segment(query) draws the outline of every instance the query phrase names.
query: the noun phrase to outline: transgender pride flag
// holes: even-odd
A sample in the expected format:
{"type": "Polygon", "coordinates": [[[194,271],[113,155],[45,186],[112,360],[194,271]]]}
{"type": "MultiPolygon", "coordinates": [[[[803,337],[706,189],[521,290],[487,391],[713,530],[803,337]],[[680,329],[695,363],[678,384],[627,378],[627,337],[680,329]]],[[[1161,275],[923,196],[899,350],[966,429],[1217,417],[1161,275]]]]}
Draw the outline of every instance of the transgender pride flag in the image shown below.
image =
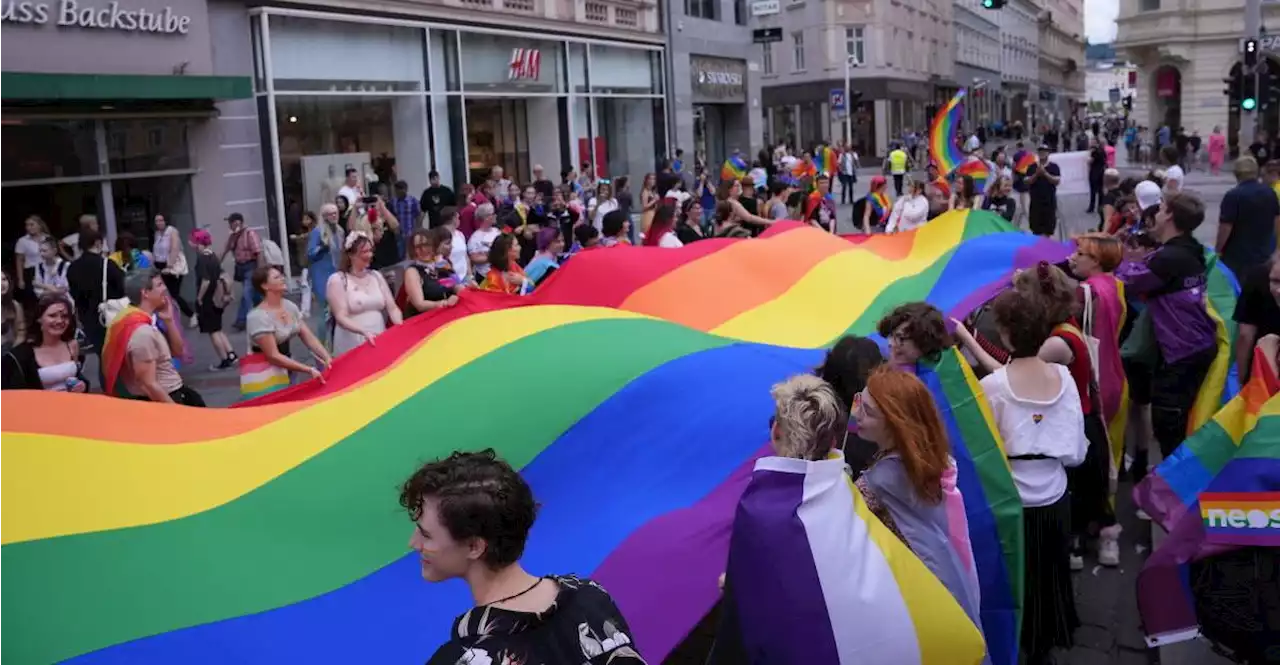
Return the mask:
{"type": "Polygon", "coordinates": [[[981,634],[942,583],[873,515],[846,474],[843,458],[815,462],[770,456],[757,461],[749,483],[740,500],[732,529],[722,623],[711,663],[803,663],[807,665],[975,665],[983,661],[985,649],[981,634]]]}

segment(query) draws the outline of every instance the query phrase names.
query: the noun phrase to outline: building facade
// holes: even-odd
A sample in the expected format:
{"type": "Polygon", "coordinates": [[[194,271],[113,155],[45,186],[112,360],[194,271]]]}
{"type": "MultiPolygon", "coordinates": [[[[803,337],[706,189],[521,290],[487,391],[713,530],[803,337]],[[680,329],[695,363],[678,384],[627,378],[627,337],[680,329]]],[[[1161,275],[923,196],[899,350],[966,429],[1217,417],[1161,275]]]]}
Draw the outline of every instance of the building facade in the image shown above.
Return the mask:
{"type": "MultiPolygon", "coordinates": [[[[1224,93],[1224,81],[1240,63],[1240,40],[1244,38],[1243,3],[1212,0],[1121,0],[1116,44],[1117,54],[1135,64],[1138,72],[1133,116],[1140,125],[1154,129],[1165,124],[1206,135],[1216,126],[1225,131],[1233,153],[1236,149],[1242,114],[1224,93]]],[[[1275,137],[1280,130],[1280,107],[1273,106],[1255,114],[1259,127],[1275,137]]],[[[1274,38],[1264,38],[1261,45],[1274,74],[1280,74],[1280,46],[1274,38]]],[[[1262,2],[1262,25],[1270,27],[1280,25],[1280,5],[1273,2],[1262,2]]]]}
{"type": "Polygon", "coordinates": [[[1082,0],[1043,0],[1038,17],[1039,75],[1040,88],[1035,107],[1034,123],[1038,125],[1064,122],[1077,115],[1084,97],[1084,21],[1082,0]]]}
{"type": "Polygon", "coordinates": [[[665,45],[656,5],[623,0],[572,2],[553,0],[449,0],[413,6],[411,14],[375,15],[364,8],[247,7],[213,0],[138,0],[140,9],[183,27],[161,35],[154,30],[94,29],[6,20],[3,26],[5,189],[23,204],[7,206],[5,232],[22,227],[18,217],[33,213],[56,217],[62,230],[81,212],[99,212],[110,233],[126,228],[146,236],[149,216],[163,212],[182,229],[208,225],[218,238],[227,212],[240,212],[285,248],[303,213],[333,200],[347,168],[355,168],[368,194],[403,179],[414,193],[426,188],[432,169],[451,187],[481,180],[492,166],[503,166],[511,180],[530,183],[534,166],[541,164],[549,177],[588,162],[600,177],[647,174],[668,154],[665,45]],[[73,78],[72,71],[127,77],[109,86],[73,78]],[[65,154],[35,160],[49,145],[62,145],[65,154]],[[73,118],[48,129],[41,113],[73,118]]]}
{"type": "Polygon", "coordinates": [[[1040,10],[1029,0],[1010,0],[998,14],[1000,23],[1002,95],[1005,103],[1004,119],[1008,123],[1020,122],[1026,129],[1029,125],[1029,110],[1039,91],[1039,31],[1037,17],[1040,10]]]}
{"type": "Polygon", "coordinates": [[[987,125],[1003,118],[1003,101],[1001,81],[1001,40],[998,14],[1003,12],[982,9],[981,0],[953,0],[953,20],[955,56],[955,78],[960,86],[969,88],[966,104],[964,123],[966,131],[971,131],[980,124],[987,125]]]}
{"type": "Polygon", "coordinates": [[[747,3],[742,0],[679,0],[671,3],[665,17],[670,59],[671,117],[673,149],[679,148],[709,164],[718,165],[735,150],[750,155],[763,146],[763,117],[760,111],[760,47],[752,43],[747,3]]]}
{"type": "Polygon", "coordinates": [[[1136,68],[1124,62],[1089,62],[1085,72],[1085,99],[1089,106],[1091,112],[1118,112],[1122,110],[1122,99],[1136,91],[1136,68]]]}
{"type": "Polygon", "coordinates": [[[916,3],[900,3],[895,0],[856,0],[852,2],[814,2],[803,0],[784,0],[778,13],[752,18],[752,28],[781,28],[782,42],[758,46],[761,53],[761,95],[767,141],[809,147],[821,142],[843,140],[847,128],[854,146],[865,157],[887,155],[888,145],[906,130],[927,128],[929,107],[956,87],[951,0],[926,0],[916,3]],[[832,94],[844,92],[846,63],[850,59],[858,65],[850,70],[852,96],[848,117],[832,109],[832,94]]]}
{"type": "Polygon", "coordinates": [[[243,4],[210,0],[126,0],[119,3],[79,3],[80,12],[64,13],[65,4],[22,3],[29,11],[6,11],[2,27],[3,165],[3,240],[6,265],[12,265],[11,251],[28,215],[40,215],[58,238],[75,232],[80,214],[96,214],[109,245],[127,233],[145,250],[152,244],[154,215],[162,215],[185,235],[196,226],[211,225],[221,233],[227,225],[216,223],[232,211],[243,213],[250,224],[264,229],[268,219],[259,128],[253,98],[249,19],[243,4]]]}

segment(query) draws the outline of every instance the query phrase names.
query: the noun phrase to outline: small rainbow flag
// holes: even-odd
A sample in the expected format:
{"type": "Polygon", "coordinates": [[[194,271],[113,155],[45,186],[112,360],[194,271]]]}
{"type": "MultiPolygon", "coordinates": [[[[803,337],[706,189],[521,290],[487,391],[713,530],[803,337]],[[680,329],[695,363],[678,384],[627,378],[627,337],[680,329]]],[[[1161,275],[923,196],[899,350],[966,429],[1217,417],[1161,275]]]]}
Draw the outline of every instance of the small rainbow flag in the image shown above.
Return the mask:
{"type": "Polygon", "coordinates": [[[985,192],[987,183],[991,178],[991,172],[990,168],[985,160],[977,159],[973,159],[963,163],[955,169],[956,176],[970,176],[974,181],[975,187],[975,191],[980,193],[985,192]]]}
{"type": "Polygon", "coordinates": [[[798,179],[809,178],[815,177],[818,171],[813,162],[801,159],[793,166],[791,171],[793,176],[798,179]]]}
{"type": "Polygon", "coordinates": [[[818,172],[833,175],[837,174],[838,154],[829,146],[824,146],[817,151],[816,159],[818,172]]]}
{"type": "Polygon", "coordinates": [[[959,166],[965,157],[957,142],[959,129],[963,115],[963,107],[961,103],[966,93],[966,89],[960,89],[952,99],[938,111],[930,127],[929,143],[931,157],[938,166],[940,175],[949,174],[959,166]]]}
{"type": "Polygon", "coordinates": [[[879,215],[883,217],[890,208],[890,202],[887,194],[882,191],[868,194],[868,203],[872,206],[874,211],[879,215]]]}
{"type": "Polygon", "coordinates": [[[721,172],[721,181],[727,181],[738,180],[746,176],[748,169],[748,165],[740,155],[735,154],[725,160],[721,172]]]}
{"type": "Polygon", "coordinates": [[[1016,159],[1014,170],[1017,174],[1025,175],[1029,168],[1037,163],[1038,159],[1035,153],[1028,151],[1020,152],[1016,159]]]}
{"type": "Polygon", "coordinates": [[[253,353],[242,357],[239,362],[239,370],[241,382],[241,397],[246,400],[262,396],[290,386],[289,372],[285,369],[270,363],[263,353],[253,353]]]}

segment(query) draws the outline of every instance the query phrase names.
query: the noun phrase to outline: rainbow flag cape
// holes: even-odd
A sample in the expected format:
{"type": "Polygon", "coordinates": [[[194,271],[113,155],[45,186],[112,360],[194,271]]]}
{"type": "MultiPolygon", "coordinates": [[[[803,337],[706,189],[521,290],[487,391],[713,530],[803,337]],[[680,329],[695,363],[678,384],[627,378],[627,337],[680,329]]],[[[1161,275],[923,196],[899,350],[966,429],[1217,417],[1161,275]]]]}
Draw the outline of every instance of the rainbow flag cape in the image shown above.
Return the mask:
{"type": "Polygon", "coordinates": [[[1216,325],[1216,341],[1218,352],[1199,390],[1188,421],[1188,436],[1198,430],[1224,405],[1240,390],[1239,378],[1236,374],[1235,347],[1237,324],[1232,318],[1240,289],[1236,278],[1211,250],[1206,249],[1207,274],[1205,299],[1207,312],[1216,325]]]}
{"type": "Polygon", "coordinates": [[[957,472],[957,485],[964,498],[970,538],[980,586],[982,628],[992,663],[1015,665],[1018,659],[1024,564],[1022,502],[1013,480],[1000,435],[980,384],[959,350],[952,348],[943,353],[936,362],[917,364],[916,375],[930,388],[947,429],[957,472]]]}
{"type": "Polygon", "coordinates": [[[718,631],[716,648],[730,653],[718,654],[711,662],[806,663],[817,665],[852,665],[863,663],[976,665],[983,662],[985,647],[980,633],[948,590],[910,550],[873,515],[846,472],[843,456],[816,462],[770,456],[759,459],[737,506],[730,542],[722,630],[718,631]]]}
{"type": "Polygon", "coordinates": [[[123,385],[118,385],[121,373],[124,369],[128,343],[132,335],[139,327],[152,325],[152,317],[136,307],[131,305],[122,310],[112,321],[108,327],[102,351],[102,362],[105,381],[104,390],[107,394],[124,395],[123,385]]]}
{"type": "Polygon", "coordinates": [[[1190,562],[1247,545],[1280,547],[1280,460],[1280,395],[1274,393],[1274,377],[1267,377],[1256,353],[1252,379],[1209,423],[1195,433],[1134,490],[1135,501],[1169,532],[1146,562],[1138,578],[1138,603],[1149,645],[1154,646],[1192,639],[1199,631],[1186,567],[1190,562]]]}
{"type": "Polygon", "coordinates": [[[261,353],[252,353],[241,358],[238,364],[241,384],[241,394],[243,399],[253,399],[287,387],[291,384],[288,371],[267,361],[266,356],[261,353]]]}
{"type": "Polygon", "coordinates": [[[745,160],[739,155],[735,154],[726,159],[722,166],[721,175],[721,180],[724,181],[738,180],[746,176],[750,167],[745,160]]]}
{"type": "Polygon", "coordinates": [[[838,167],[838,156],[835,150],[829,146],[823,146],[817,150],[815,157],[815,161],[817,165],[817,171],[833,177],[837,173],[838,167]]]}
{"type": "Polygon", "coordinates": [[[462,447],[493,446],[525,475],[542,507],[522,560],[531,571],[586,573],[609,589],[633,629],[636,647],[649,660],[661,663],[720,598],[716,580],[724,570],[735,508],[767,437],[771,384],[818,365],[826,347],[845,334],[870,334],[886,311],[903,302],[926,299],[953,316],[968,312],[1007,284],[1014,270],[1067,257],[1068,246],[1017,232],[1001,218],[986,211],[953,211],[912,232],[847,240],[798,223],[775,224],[758,239],[710,239],[678,249],[623,247],[579,254],[528,297],[468,290],[456,306],[422,314],[337,359],[324,384],[308,381],[228,409],[190,409],[90,395],[16,390],[4,397],[0,422],[1,552],[10,577],[0,600],[21,610],[2,625],[2,654],[16,663],[164,663],[214,659],[245,664],[293,662],[422,663],[446,637],[452,621],[472,604],[464,585],[423,583],[416,555],[406,549],[411,524],[396,502],[396,488],[419,463],[462,447]],[[513,386],[557,382],[557,399],[507,404],[514,418],[469,418],[497,375],[513,386]],[[76,418],[48,418],[50,412],[75,412],[76,418]],[[618,338],[645,341],[619,347],[618,338]]]}
{"type": "Polygon", "coordinates": [[[989,166],[985,160],[977,159],[969,159],[956,168],[955,173],[957,177],[967,175],[973,179],[975,184],[975,191],[981,193],[985,192],[992,174],[989,166]]]}
{"type": "Polygon", "coordinates": [[[882,191],[868,194],[868,203],[872,206],[874,211],[880,215],[882,219],[890,211],[891,204],[886,193],[882,191]]]}
{"type": "Polygon", "coordinates": [[[1025,175],[1029,168],[1038,162],[1038,157],[1035,152],[1027,151],[1022,151],[1016,158],[1013,170],[1017,173],[1025,175]]]}
{"type": "Polygon", "coordinates": [[[1127,427],[1129,406],[1129,388],[1119,351],[1123,324],[1127,314],[1124,283],[1109,274],[1099,274],[1086,280],[1091,289],[1094,308],[1093,335],[1101,341],[1110,338],[1108,342],[1099,344],[1098,353],[1099,393],[1103,419],[1107,429],[1110,445],[1111,469],[1121,469],[1127,427]]]}
{"type": "Polygon", "coordinates": [[[938,166],[940,175],[944,176],[952,172],[961,164],[965,157],[957,142],[964,109],[962,103],[967,91],[961,88],[950,101],[938,111],[931,124],[929,132],[929,149],[931,158],[938,166]]]}

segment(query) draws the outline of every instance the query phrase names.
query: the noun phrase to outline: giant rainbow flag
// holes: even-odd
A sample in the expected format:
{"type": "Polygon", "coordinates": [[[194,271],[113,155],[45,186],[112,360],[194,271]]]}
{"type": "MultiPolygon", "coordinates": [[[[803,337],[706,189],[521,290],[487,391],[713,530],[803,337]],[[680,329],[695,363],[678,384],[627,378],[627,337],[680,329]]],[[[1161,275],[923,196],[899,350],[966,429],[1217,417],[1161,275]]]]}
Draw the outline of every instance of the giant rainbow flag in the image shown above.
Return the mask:
{"type": "Polygon", "coordinates": [[[962,88],[948,102],[940,108],[931,123],[929,131],[929,151],[931,160],[937,165],[940,176],[945,177],[961,165],[965,158],[965,154],[957,144],[964,111],[963,100],[966,94],[966,89],[962,88]]]}
{"type": "MultiPolygon", "coordinates": [[[[453,618],[471,604],[463,584],[424,584],[407,545],[411,524],[397,504],[397,486],[419,463],[461,447],[495,447],[526,476],[542,506],[523,560],[534,573],[588,573],[609,589],[628,618],[641,653],[659,663],[717,601],[734,509],[767,437],[771,384],[817,365],[825,346],[847,333],[870,334],[881,315],[899,302],[926,299],[952,315],[967,312],[1007,283],[1014,268],[1065,258],[1067,246],[1019,233],[990,212],[956,210],[913,232],[847,240],[798,224],[776,225],[757,240],[711,239],[677,249],[628,247],[588,251],[576,256],[529,297],[469,292],[456,307],[415,318],[339,359],[325,384],[309,381],[233,410],[204,410],[60,393],[5,393],[2,425],[3,563],[9,578],[0,595],[12,614],[3,627],[3,654],[9,663],[139,663],[422,662],[445,638],[453,618]]],[[[1009,552],[975,552],[975,559],[999,562],[1009,552]]]]}

